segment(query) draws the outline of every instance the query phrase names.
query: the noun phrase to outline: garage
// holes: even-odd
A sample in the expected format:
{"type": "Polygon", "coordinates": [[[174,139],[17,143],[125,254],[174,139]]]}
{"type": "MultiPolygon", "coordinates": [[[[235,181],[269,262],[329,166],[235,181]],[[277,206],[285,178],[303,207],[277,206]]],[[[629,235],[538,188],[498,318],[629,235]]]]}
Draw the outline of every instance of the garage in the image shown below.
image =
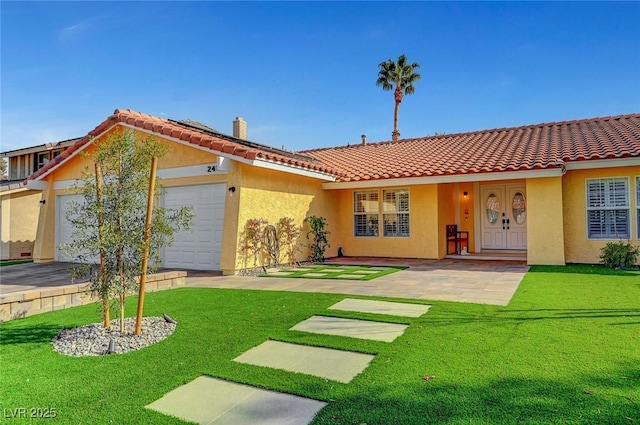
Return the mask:
{"type": "Polygon", "coordinates": [[[195,215],[191,231],[180,231],[175,234],[175,239],[172,246],[164,248],[162,255],[164,268],[180,268],[198,270],[219,270],[222,245],[222,234],[224,218],[224,209],[226,188],[226,184],[208,184],[204,185],[173,187],[167,188],[163,199],[164,207],[176,209],[185,206],[192,206],[195,215]]]}
{"type": "MultiPolygon", "coordinates": [[[[179,269],[208,270],[219,270],[222,244],[222,233],[224,217],[225,189],[225,184],[206,184],[200,185],[173,187],[167,188],[161,202],[165,208],[177,209],[183,206],[192,206],[194,215],[192,230],[188,231],[182,230],[176,233],[173,246],[162,248],[161,256],[164,268],[179,269]]],[[[58,246],[65,243],[70,243],[73,227],[66,217],[66,211],[70,203],[74,201],[81,203],[83,199],[81,195],[65,195],[57,197],[56,242],[56,261],[71,261],[70,257],[62,250],[58,246]]]]}
{"type": "MultiPolygon", "coordinates": [[[[67,219],[67,211],[70,207],[71,203],[75,202],[79,204],[84,204],[84,199],[82,195],[64,195],[56,197],[56,253],[55,260],[67,262],[74,261],[75,259],[63,250],[59,245],[72,243],[73,224],[67,219]]],[[[99,259],[95,258],[92,262],[97,263],[99,259]]]]}

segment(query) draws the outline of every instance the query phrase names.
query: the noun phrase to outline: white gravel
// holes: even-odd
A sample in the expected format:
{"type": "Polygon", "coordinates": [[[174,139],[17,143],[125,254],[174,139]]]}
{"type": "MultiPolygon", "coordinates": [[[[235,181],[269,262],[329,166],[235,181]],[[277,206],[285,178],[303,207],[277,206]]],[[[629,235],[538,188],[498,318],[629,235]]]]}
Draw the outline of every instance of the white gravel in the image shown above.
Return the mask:
{"type": "Polygon", "coordinates": [[[105,329],[102,323],[95,323],[71,329],[62,329],[58,335],[52,339],[53,349],[61,354],[78,357],[83,356],[98,356],[107,354],[110,341],[115,340],[114,354],[121,354],[138,350],[168,338],[176,330],[176,324],[167,322],[163,317],[143,317],[141,335],[137,336],[134,334],[135,326],[135,317],[125,318],[125,334],[120,334],[119,329],[119,319],[111,320],[111,330],[105,329]]]}

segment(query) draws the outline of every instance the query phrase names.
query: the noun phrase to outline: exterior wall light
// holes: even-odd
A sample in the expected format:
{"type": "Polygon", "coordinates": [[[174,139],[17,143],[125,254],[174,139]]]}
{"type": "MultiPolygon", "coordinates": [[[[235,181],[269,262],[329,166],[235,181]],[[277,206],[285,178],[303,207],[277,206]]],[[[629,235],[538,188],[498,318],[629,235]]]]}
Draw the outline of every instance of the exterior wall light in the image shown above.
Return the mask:
{"type": "Polygon", "coordinates": [[[233,186],[228,188],[229,197],[232,197],[236,190],[235,186],[233,186]]]}
{"type": "Polygon", "coordinates": [[[468,195],[468,192],[466,191],[463,192],[464,199],[467,199],[468,195]]]}

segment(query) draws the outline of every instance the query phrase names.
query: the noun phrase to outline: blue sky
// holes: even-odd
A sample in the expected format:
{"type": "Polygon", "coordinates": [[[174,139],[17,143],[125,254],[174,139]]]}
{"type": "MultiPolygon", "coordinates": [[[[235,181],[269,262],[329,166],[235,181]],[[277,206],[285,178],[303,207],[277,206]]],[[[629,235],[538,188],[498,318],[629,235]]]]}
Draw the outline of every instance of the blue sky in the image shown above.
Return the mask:
{"type": "Polygon", "coordinates": [[[422,80],[417,83],[415,95],[406,97],[400,108],[399,129],[403,137],[418,137],[440,132],[453,133],[555,121],[640,112],[640,2],[547,3],[434,2],[0,2],[1,29],[1,151],[5,151],[85,135],[118,108],[128,108],[166,118],[198,120],[225,133],[231,133],[233,118],[241,115],[248,123],[250,140],[292,150],[357,143],[364,132],[372,142],[391,139],[394,95],[375,86],[379,62],[404,54],[421,65],[422,80]]]}

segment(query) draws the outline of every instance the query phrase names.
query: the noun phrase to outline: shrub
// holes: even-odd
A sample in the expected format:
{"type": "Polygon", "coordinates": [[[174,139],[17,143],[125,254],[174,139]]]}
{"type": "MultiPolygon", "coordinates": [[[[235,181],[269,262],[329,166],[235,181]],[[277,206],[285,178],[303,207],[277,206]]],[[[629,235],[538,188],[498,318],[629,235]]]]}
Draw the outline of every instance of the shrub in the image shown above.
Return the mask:
{"type": "Polygon", "coordinates": [[[625,268],[629,266],[634,266],[636,263],[640,253],[640,249],[629,242],[624,243],[620,241],[618,242],[609,242],[602,248],[600,257],[601,261],[606,267],[613,268],[625,268]]]}
{"type": "Polygon", "coordinates": [[[330,246],[328,239],[329,232],[326,229],[326,221],[325,217],[311,216],[303,220],[309,224],[310,230],[307,234],[307,239],[311,235],[313,235],[313,239],[310,246],[311,250],[311,254],[310,258],[312,262],[324,262],[325,258],[324,256],[326,248],[330,246]]]}

